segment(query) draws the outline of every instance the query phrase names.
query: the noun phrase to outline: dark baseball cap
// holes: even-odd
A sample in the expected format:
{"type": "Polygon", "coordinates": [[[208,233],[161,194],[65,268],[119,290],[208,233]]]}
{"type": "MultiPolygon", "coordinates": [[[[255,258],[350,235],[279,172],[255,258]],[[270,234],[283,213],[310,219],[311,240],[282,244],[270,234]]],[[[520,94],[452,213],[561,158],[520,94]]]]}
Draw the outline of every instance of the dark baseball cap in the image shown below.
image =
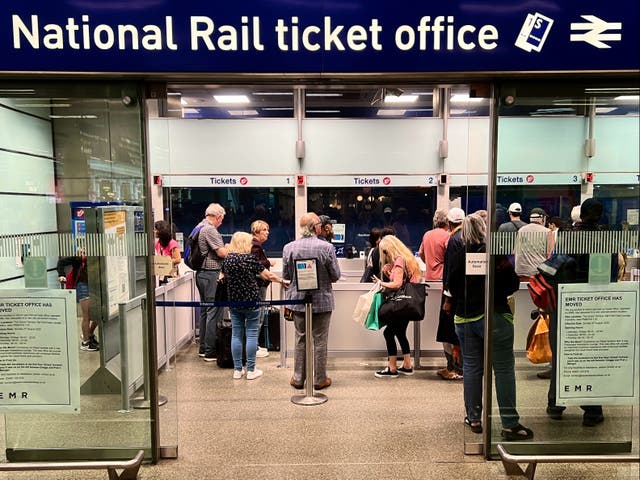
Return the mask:
{"type": "Polygon", "coordinates": [[[530,214],[530,218],[535,218],[546,217],[548,216],[544,209],[536,207],[531,210],[530,214]]]}
{"type": "Polygon", "coordinates": [[[330,224],[335,224],[338,222],[335,220],[330,218],[329,216],[325,215],[319,215],[319,219],[321,223],[322,227],[323,226],[330,224]]]}

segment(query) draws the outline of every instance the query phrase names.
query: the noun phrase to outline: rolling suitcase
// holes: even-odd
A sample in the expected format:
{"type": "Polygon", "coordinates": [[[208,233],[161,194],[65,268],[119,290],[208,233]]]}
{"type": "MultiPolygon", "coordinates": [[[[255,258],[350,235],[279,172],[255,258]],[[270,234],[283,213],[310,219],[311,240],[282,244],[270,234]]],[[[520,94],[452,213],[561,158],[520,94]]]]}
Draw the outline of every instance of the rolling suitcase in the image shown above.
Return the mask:
{"type": "Polygon", "coordinates": [[[270,351],[280,351],[280,310],[277,308],[269,307],[265,316],[263,325],[259,336],[260,346],[266,348],[270,351]]]}
{"type": "Polygon", "coordinates": [[[218,326],[216,338],[216,352],[217,350],[216,363],[219,368],[233,368],[233,360],[231,346],[232,328],[225,326],[218,326]]]}

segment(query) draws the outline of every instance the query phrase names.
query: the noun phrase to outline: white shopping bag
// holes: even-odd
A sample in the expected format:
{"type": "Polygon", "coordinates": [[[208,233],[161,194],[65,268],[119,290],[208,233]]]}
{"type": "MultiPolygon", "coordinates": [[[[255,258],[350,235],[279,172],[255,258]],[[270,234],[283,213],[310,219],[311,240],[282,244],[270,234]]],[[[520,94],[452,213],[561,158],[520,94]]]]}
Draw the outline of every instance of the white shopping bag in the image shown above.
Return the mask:
{"type": "Polygon", "coordinates": [[[352,315],[354,322],[358,323],[363,326],[364,326],[367,316],[374,298],[375,293],[379,292],[381,289],[380,284],[376,282],[369,291],[361,295],[358,299],[356,306],[352,315]]]}

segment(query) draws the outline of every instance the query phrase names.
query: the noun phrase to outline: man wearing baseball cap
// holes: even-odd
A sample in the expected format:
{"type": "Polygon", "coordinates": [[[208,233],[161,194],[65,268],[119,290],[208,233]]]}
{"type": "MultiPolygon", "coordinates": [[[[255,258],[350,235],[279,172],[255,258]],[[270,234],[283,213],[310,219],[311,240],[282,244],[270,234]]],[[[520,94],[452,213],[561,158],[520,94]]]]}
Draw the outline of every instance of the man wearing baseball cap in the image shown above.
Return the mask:
{"type": "Polygon", "coordinates": [[[499,232],[516,232],[526,224],[520,218],[522,211],[522,207],[519,203],[515,202],[509,206],[508,211],[509,216],[510,220],[500,225],[498,229],[499,232]]]}
{"type": "Polygon", "coordinates": [[[462,380],[462,357],[458,338],[455,331],[453,304],[451,300],[451,295],[448,289],[449,272],[453,257],[459,252],[464,251],[464,244],[461,234],[462,223],[465,217],[465,211],[455,206],[447,214],[447,220],[449,224],[450,236],[444,255],[443,278],[443,291],[436,337],[436,341],[442,342],[447,365],[445,368],[439,369],[436,373],[445,380],[462,380]]]}
{"type": "Polygon", "coordinates": [[[334,237],[333,225],[338,222],[326,215],[318,215],[321,223],[321,231],[318,235],[318,238],[331,242],[334,237]]]}
{"type": "Polygon", "coordinates": [[[545,225],[547,217],[547,213],[542,208],[536,207],[531,210],[530,215],[530,219],[531,223],[526,224],[519,229],[516,240],[515,257],[515,270],[521,281],[528,282],[530,278],[537,273],[537,267],[543,263],[549,256],[554,246],[553,233],[545,225]]]}

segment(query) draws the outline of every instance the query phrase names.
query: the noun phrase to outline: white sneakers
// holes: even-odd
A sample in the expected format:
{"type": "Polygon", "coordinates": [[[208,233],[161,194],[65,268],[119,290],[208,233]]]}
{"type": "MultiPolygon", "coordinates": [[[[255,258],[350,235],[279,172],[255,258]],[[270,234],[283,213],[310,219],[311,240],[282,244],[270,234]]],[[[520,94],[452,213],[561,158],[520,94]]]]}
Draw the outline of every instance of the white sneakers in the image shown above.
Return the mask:
{"type": "Polygon", "coordinates": [[[233,379],[235,380],[240,379],[245,375],[245,371],[244,368],[240,370],[234,370],[233,375],[233,379]]]}
{"type": "Polygon", "coordinates": [[[263,375],[263,371],[257,368],[252,371],[247,371],[246,376],[247,380],[253,380],[262,376],[263,375]]]}
{"type": "Polygon", "coordinates": [[[260,347],[258,347],[256,353],[256,357],[261,358],[267,357],[269,356],[269,352],[266,348],[260,347]]]}

